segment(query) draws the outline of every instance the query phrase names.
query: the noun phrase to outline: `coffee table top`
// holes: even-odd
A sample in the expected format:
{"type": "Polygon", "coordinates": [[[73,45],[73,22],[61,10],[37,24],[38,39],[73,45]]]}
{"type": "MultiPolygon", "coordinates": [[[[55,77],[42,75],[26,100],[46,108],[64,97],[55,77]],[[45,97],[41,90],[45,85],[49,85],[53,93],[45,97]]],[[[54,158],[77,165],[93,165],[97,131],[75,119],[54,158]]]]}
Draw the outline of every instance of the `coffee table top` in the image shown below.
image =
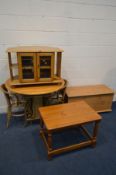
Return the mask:
{"type": "Polygon", "coordinates": [[[85,102],[81,100],[78,101],[70,103],[63,104],[50,106],[44,107],[40,107],[39,110],[41,117],[45,125],[47,130],[54,130],[58,129],[63,128],[74,126],[87,123],[101,120],[101,116],[95,111],[85,102]]]}

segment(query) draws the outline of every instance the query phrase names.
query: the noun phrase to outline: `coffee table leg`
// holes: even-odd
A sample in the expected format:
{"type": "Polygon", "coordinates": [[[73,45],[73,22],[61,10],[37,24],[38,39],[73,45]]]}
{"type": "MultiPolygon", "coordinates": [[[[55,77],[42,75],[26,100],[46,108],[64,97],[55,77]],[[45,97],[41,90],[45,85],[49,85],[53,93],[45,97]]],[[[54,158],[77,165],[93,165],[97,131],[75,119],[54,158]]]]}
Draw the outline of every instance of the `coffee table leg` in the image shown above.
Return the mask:
{"type": "Polygon", "coordinates": [[[50,133],[48,133],[48,140],[47,138],[48,146],[48,159],[51,159],[51,153],[50,153],[52,150],[52,134],[50,133]]]}
{"type": "Polygon", "coordinates": [[[95,147],[96,146],[97,136],[98,131],[99,121],[96,121],[94,126],[93,133],[93,142],[92,146],[95,147]]]}
{"type": "Polygon", "coordinates": [[[40,126],[42,130],[44,125],[42,119],[40,117],[40,126]]]}

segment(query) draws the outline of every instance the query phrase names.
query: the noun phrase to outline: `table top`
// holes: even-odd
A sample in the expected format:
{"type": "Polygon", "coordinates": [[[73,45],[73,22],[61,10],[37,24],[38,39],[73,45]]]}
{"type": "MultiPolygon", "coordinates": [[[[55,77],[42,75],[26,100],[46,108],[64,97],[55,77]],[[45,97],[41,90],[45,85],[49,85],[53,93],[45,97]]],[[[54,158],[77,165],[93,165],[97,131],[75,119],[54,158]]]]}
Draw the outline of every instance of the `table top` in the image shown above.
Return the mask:
{"type": "Polygon", "coordinates": [[[50,106],[46,107],[40,107],[39,109],[40,115],[46,127],[46,129],[50,131],[63,128],[74,126],[87,123],[101,120],[101,116],[90,107],[85,101],[79,100],[80,101],[69,103],[63,104],[50,106]]]}
{"type": "Polygon", "coordinates": [[[15,93],[23,95],[42,95],[52,93],[57,91],[63,88],[64,86],[64,80],[62,79],[61,83],[55,84],[40,85],[36,84],[38,85],[21,86],[16,86],[18,87],[14,86],[11,86],[10,82],[11,82],[9,78],[5,83],[6,86],[8,90],[12,92],[13,93],[15,93]]]}
{"type": "Polygon", "coordinates": [[[67,92],[68,97],[74,97],[78,96],[78,97],[95,95],[106,94],[112,94],[114,93],[113,90],[105,85],[101,84],[97,84],[99,85],[92,85],[84,86],[80,86],[68,87],[66,90],[66,94],[67,92]]]}

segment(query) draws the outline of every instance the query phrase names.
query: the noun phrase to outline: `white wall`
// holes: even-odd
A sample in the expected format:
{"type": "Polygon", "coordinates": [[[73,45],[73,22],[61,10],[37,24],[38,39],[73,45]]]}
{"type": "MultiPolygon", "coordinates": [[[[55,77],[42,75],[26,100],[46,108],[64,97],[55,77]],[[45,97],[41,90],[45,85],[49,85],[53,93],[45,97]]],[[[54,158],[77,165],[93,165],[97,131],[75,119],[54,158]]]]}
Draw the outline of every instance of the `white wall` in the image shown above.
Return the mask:
{"type": "MultiPolygon", "coordinates": [[[[63,59],[62,64],[62,76],[68,80],[69,80],[70,85],[79,85],[96,84],[103,83],[109,86],[114,89],[116,89],[116,32],[116,0],[19,0],[0,0],[0,83],[3,83],[9,76],[7,57],[6,50],[8,47],[12,47],[20,45],[41,45],[56,46],[64,49],[63,59]]],[[[0,111],[4,111],[5,107],[5,101],[2,94],[0,94],[0,111]]]]}

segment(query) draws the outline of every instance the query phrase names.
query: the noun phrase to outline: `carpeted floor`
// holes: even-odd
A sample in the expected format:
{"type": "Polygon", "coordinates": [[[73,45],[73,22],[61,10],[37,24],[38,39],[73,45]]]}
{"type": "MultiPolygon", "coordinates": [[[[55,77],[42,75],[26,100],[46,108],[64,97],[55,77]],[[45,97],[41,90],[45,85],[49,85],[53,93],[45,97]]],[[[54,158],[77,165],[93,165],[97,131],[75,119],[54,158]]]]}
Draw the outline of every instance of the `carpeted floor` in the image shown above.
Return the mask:
{"type": "MultiPolygon", "coordinates": [[[[47,160],[47,155],[45,147],[39,135],[39,127],[38,123],[34,123],[24,127],[22,119],[15,119],[13,120],[9,129],[5,128],[6,115],[1,113],[0,120],[0,175],[67,175],[116,175],[116,101],[113,105],[113,111],[108,113],[102,113],[103,120],[100,125],[97,144],[95,148],[88,147],[83,149],[74,151],[56,156],[50,161],[47,160]]],[[[74,131],[66,131],[60,134],[56,134],[54,139],[54,143],[64,143],[75,142],[76,138],[82,139],[82,138],[79,132],[72,130],[74,131]],[[67,136],[67,132],[69,132],[67,136]]]]}

